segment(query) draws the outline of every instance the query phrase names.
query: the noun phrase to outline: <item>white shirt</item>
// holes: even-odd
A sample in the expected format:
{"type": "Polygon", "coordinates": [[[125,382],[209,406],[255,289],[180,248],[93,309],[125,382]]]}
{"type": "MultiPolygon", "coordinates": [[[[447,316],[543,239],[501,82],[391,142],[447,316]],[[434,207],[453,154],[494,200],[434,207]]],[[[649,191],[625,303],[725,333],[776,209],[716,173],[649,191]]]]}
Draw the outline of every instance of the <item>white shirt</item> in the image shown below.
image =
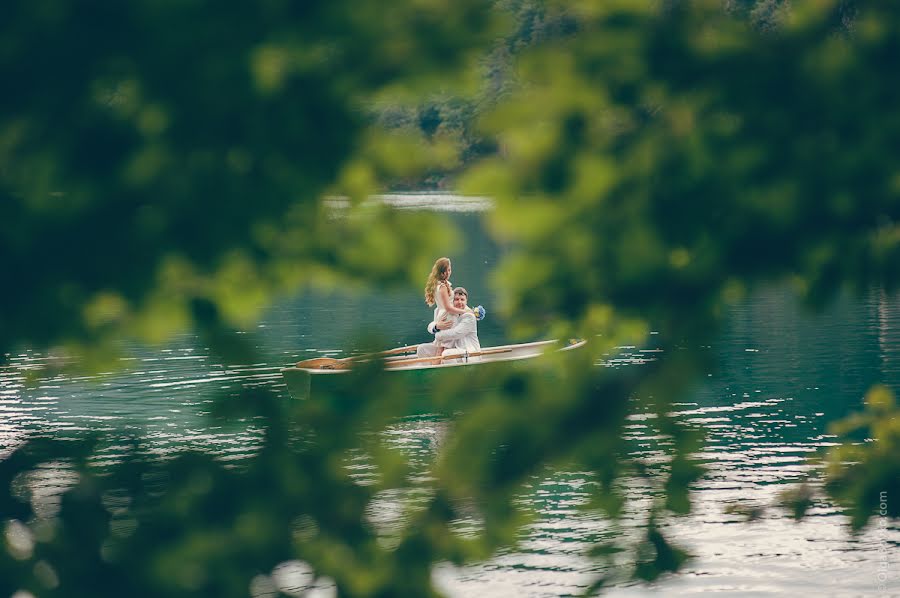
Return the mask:
{"type": "MultiPolygon", "coordinates": [[[[467,312],[456,317],[456,320],[450,329],[438,331],[435,336],[435,344],[448,348],[459,349],[472,352],[481,350],[480,343],[477,334],[477,323],[474,313],[467,312]]],[[[429,330],[433,329],[433,323],[429,325],[429,330]]]]}

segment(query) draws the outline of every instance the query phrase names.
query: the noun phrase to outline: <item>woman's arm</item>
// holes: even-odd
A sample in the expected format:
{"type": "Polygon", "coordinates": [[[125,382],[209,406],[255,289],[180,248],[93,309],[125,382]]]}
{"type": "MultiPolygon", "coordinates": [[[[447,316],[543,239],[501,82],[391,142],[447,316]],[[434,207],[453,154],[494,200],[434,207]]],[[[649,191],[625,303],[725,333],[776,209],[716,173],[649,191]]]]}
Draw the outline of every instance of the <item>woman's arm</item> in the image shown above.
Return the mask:
{"type": "Polygon", "coordinates": [[[477,333],[477,326],[474,314],[469,313],[459,319],[458,323],[448,330],[439,330],[434,338],[438,341],[454,341],[465,336],[473,333],[477,333]]]}
{"type": "Polygon", "coordinates": [[[439,307],[443,309],[448,313],[455,315],[459,315],[467,312],[468,310],[456,308],[452,303],[452,299],[450,291],[446,284],[440,284],[436,290],[436,300],[439,307]]]}

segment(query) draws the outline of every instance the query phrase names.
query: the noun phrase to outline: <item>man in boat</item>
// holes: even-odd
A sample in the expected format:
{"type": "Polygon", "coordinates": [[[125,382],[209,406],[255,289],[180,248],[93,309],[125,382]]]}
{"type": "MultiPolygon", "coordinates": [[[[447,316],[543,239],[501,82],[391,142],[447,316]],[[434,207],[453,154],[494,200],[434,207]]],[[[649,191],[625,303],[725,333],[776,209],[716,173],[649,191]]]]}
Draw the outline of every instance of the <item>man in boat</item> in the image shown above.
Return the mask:
{"type": "Polygon", "coordinates": [[[477,333],[477,320],[475,312],[468,307],[468,291],[462,287],[456,287],[453,292],[453,306],[467,311],[457,316],[451,316],[439,322],[431,322],[427,328],[430,333],[435,334],[434,342],[420,344],[417,348],[417,357],[435,357],[441,354],[444,349],[459,349],[470,352],[480,351],[481,349],[477,333]]]}

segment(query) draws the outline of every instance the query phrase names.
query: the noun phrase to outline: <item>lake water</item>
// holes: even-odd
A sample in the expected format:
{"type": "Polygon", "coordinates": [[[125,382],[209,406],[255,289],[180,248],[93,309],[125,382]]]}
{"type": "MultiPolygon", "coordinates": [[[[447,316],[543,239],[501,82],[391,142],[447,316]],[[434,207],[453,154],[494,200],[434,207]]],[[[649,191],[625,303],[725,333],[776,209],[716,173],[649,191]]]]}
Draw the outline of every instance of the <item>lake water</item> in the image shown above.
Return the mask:
{"type": "MultiPolygon", "coordinates": [[[[695,556],[681,572],[651,585],[622,582],[606,591],[610,596],[721,594],[731,596],[875,596],[882,559],[888,555],[888,595],[900,595],[900,526],[876,521],[863,534],[851,536],[846,517],[833,505],[818,502],[800,524],[773,506],[779,492],[811,471],[806,458],[835,442],[827,433],[827,424],[861,407],[862,394],[872,383],[883,382],[900,392],[900,297],[875,292],[863,298],[843,297],[818,315],[805,313],[786,289],[774,287],[761,290],[731,311],[724,335],[711,347],[722,366],[675,412],[679,419],[706,427],[709,439],[702,455],[710,471],[695,487],[692,514],[668,522],[666,533],[695,556]],[[738,503],[764,507],[758,520],[749,524],[726,509],[738,503]]],[[[181,336],[162,349],[125,345],[124,370],[86,377],[59,376],[26,388],[26,374],[47,360],[34,352],[13,357],[11,366],[0,369],[0,456],[35,434],[69,439],[86,430],[102,431],[109,440],[140,434],[155,453],[166,454],[189,448],[215,452],[222,460],[239,461],[253,454],[261,432],[245,422],[223,427],[205,418],[216,391],[256,384],[286,394],[278,368],[321,351],[331,355],[350,346],[362,325],[361,294],[310,292],[270,307],[254,331],[264,360],[252,366],[231,369],[215,362],[192,335],[181,336]]],[[[578,509],[588,499],[587,475],[571,471],[536,480],[523,498],[540,516],[524,534],[521,545],[482,564],[461,569],[436,567],[435,583],[450,596],[525,597],[577,595],[604,569],[581,554],[591,543],[638,533],[652,497],[649,488],[628,487],[628,513],[617,525],[578,509]]],[[[493,296],[486,275],[504,253],[482,232],[480,215],[485,201],[427,196],[404,196],[397,201],[427,208],[438,202],[452,209],[447,215],[466,233],[465,251],[454,253],[454,282],[468,287],[472,303],[488,307],[488,318],[479,326],[482,345],[503,343],[503,324],[491,310],[493,296]]],[[[431,317],[416,288],[380,291],[389,308],[374,323],[396,347],[428,339],[424,327],[431,317]]],[[[387,440],[422,462],[431,460],[447,423],[437,416],[400,421],[388,431],[387,440]]],[[[659,451],[646,417],[636,413],[627,430],[636,454],[651,458],[659,451]]],[[[649,348],[627,348],[598,367],[635,366],[658,355],[649,348]]],[[[65,477],[48,475],[42,491],[51,494],[65,487],[65,477]]],[[[113,462],[119,455],[112,441],[104,454],[113,462]]],[[[395,519],[376,520],[376,526],[400,525],[395,519]]],[[[391,513],[392,498],[385,496],[382,512],[391,513]]],[[[323,586],[311,595],[329,595],[332,590],[323,586]]]]}

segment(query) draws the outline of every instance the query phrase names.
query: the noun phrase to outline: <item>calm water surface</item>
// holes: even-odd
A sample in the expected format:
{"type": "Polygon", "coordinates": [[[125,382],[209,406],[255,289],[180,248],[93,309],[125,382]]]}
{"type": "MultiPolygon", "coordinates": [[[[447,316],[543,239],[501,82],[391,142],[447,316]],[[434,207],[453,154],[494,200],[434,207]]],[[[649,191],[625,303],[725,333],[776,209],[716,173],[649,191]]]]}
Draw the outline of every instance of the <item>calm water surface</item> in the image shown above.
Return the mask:
{"type": "MultiPolygon", "coordinates": [[[[653,584],[619,584],[606,592],[613,596],[721,594],[731,596],[875,596],[881,556],[889,556],[889,595],[900,595],[900,527],[893,525],[850,536],[845,518],[834,505],[818,503],[800,524],[773,506],[779,492],[811,471],[806,458],[835,442],[826,425],[860,408],[864,391],[878,381],[900,391],[900,297],[874,293],[862,298],[844,297],[818,315],[804,313],[787,290],[769,287],[733,309],[724,335],[711,347],[722,366],[675,412],[679,419],[706,427],[709,438],[703,455],[709,472],[696,486],[692,514],[669,522],[666,533],[696,556],[680,573],[653,584]],[[749,524],[726,510],[737,503],[765,507],[759,520],[749,524]]],[[[181,336],[163,349],[126,345],[122,370],[88,377],[58,376],[28,388],[27,371],[41,366],[47,358],[33,353],[13,356],[11,367],[0,369],[0,456],[35,434],[70,439],[87,430],[100,431],[111,441],[104,455],[114,462],[129,436],[141,435],[154,453],[165,454],[186,449],[210,450],[224,460],[241,460],[253,454],[262,433],[248,421],[224,427],[205,418],[217,392],[257,384],[286,394],[278,368],[316,352],[334,353],[351,345],[362,324],[361,294],[311,292],[271,307],[253,332],[264,359],[260,364],[235,369],[216,363],[192,335],[181,336]]],[[[567,471],[536,480],[521,500],[540,514],[518,547],[478,566],[435,568],[436,584],[451,596],[528,597],[578,595],[605,569],[582,555],[592,544],[638,534],[654,491],[637,485],[627,487],[629,513],[617,524],[579,510],[589,496],[588,475],[567,471]]],[[[479,215],[486,201],[429,196],[391,198],[399,206],[431,207],[437,202],[451,209],[446,215],[467,235],[466,251],[454,255],[454,282],[468,287],[472,304],[485,304],[490,315],[479,327],[483,345],[502,343],[502,323],[491,311],[493,299],[485,274],[503,254],[482,231],[479,215]]],[[[392,306],[374,324],[396,346],[427,340],[424,328],[430,318],[415,289],[387,291],[386,304],[392,306]]],[[[386,439],[423,464],[432,460],[441,443],[447,422],[435,416],[400,421],[386,432],[386,439]]],[[[403,524],[403,508],[418,497],[385,493],[373,504],[371,518],[387,541],[403,524]]],[[[627,430],[635,454],[649,459],[662,455],[649,416],[634,415],[627,430]]],[[[635,367],[656,356],[651,343],[646,349],[626,348],[599,367],[635,367]]],[[[68,484],[64,473],[48,471],[37,491],[52,495],[68,484]]],[[[364,457],[350,465],[362,483],[369,473],[364,457]]],[[[286,567],[281,576],[302,586],[303,571],[286,567]]],[[[322,585],[310,594],[328,596],[332,590],[322,585]]]]}

